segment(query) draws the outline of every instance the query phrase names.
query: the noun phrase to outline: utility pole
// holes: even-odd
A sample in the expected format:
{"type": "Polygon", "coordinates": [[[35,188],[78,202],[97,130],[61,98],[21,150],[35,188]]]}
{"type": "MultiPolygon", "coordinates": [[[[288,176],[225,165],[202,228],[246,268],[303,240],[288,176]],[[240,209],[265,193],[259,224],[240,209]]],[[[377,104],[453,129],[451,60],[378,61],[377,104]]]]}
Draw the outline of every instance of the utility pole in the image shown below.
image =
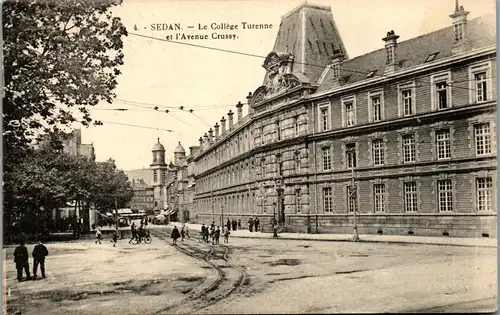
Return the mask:
{"type": "Polygon", "coordinates": [[[118,214],[118,210],[117,197],[115,194],[115,216],[116,230],[117,235],[119,230],[118,214]]]}
{"type": "Polygon", "coordinates": [[[223,208],[223,204],[220,205],[221,215],[221,225],[219,226],[223,227],[224,225],[224,217],[223,208]]]}
{"type": "MultiPolygon", "coordinates": [[[[352,198],[351,201],[352,203],[355,197],[356,198],[357,191],[355,186],[354,171],[354,154],[355,153],[351,152],[351,188],[352,186],[350,198],[352,198]]],[[[353,230],[354,234],[353,239],[355,242],[359,240],[357,224],[357,213],[356,215],[357,209],[357,201],[354,205],[353,214],[353,230]]]]}

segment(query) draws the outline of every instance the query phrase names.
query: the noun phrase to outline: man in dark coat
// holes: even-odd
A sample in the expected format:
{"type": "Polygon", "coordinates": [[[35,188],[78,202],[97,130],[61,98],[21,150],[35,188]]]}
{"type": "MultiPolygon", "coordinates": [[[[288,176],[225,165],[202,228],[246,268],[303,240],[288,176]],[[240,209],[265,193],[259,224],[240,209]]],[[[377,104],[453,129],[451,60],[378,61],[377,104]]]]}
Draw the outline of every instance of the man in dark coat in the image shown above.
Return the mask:
{"type": "Polygon", "coordinates": [[[219,242],[221,231],[219,226],[218,225],[214,233],[215,243],[215,245],[219,245],[219,242]]]}
{"type": "Polygon", "coordinates": [[[236,219],[233,219],[232,222],[232,228],[235,232],[237,229],[237,223],[236,219]]]}
{"type": "Polygon", "coordinates": [[[201,228],[201,235],[202,241],[205,241],[205,230],[206,228],[204,223],[201,228]]]}
{"type": "Polygon", "coordinates": [[[249,227],[249,231],[252,232],[253,232],[253,225],[254,223],[252,218],[249,218],[248,223],[249,227]]]}
{"type": "Polygon", "coordinates": [[[173,245],[177,245],[177,240],[180,236],[179,230],[178,230],[176,226],[174,226],[174,228],[171,234],[171,238],[173,239],[173,245]]]}
{"type": "Polygon", "coordinates": [[[19,246],[16,247],[14,253],[14,261],[16,265],[17,273],[17,277],[18,281],[22,281],[23,269],[25,270],[27,277],[27,279],[30,279],[29,264],[28,260],[29,256],[27,248],[25,246],[25,242],[21,241],[19,246]]]}
{"type": "Polygon", "coordinates": [[[241,229],[241,219],[238,219],[237,226],[238,229],[241,229]]]}
{"type": "Polygon", "coordinates": [[[131,231],[132,237],[129,241],[129,244],[131,244],[132,240],[137,239],[137,233],[135,225],[135,222],[133,222],[131,226],[131,231]]]}
{"type": "Polygon", "coordinates": [[[44,246],[41,240],[40,240],[38,244],[34,247],[32,254],[33,258],[33,266],[34,264],[33,271],[33,279],[35,280],[37,276],[37,273],[38,265],[40,265],[41,275],[42,273],[42,278],[46,278],[45,273],[45,257],[49,255],[49,253],[45,245],[44,246]]]}
{"type": "Polygon", "coordinates": [[[259,219],[257,217],[254,219],[254,223],[255,231],[258,232],[259,223],[260,223],[259,219]]]}
{"type": "Polygon", "coordinates": [[[227,220],[226,227],[229,231],[231,228],[231,222],[229,218],[227,220]]]}

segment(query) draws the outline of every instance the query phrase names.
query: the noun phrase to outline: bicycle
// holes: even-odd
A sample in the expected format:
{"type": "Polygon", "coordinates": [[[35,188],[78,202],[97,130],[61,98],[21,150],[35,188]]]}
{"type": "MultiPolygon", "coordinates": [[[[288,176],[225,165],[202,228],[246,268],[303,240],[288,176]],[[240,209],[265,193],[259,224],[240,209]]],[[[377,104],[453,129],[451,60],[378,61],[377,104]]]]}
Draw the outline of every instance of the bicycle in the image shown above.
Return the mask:
{"type": "Polygon", "coordinates": [[[139,238],[134,238],[134,239],[131,243],[134,245],[138,244],[143,242],[147,244],[151,244],[152,240],[151,236],[150,235],[149,231],[147,231],[146,230],[145,235],[140,236],[141,241],[139,241],[139,238]]]}

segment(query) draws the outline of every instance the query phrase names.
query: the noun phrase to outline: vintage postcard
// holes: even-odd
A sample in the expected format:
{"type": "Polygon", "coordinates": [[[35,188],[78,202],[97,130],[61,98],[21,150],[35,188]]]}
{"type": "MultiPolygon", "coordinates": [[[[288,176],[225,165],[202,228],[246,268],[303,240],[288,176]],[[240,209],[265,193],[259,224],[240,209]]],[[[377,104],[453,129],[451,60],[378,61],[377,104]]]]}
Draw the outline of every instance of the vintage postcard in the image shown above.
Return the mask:
{"type": "Polygon", "coordinates": [[[496,312],[498,308],[497,257],[498,220],[496,3],[492,0],[307,0],[189,0],[9,0],[2,2],[3,269],[3,309],[5,314],[135,314],[416,313],[496,312]]]}

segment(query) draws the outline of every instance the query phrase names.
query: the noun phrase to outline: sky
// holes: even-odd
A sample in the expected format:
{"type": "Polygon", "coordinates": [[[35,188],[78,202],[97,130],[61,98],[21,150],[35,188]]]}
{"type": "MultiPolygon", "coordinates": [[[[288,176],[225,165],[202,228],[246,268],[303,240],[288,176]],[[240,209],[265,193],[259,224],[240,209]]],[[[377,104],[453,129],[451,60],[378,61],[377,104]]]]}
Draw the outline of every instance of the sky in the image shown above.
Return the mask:
{"type": "MultiPolygon", "coordinates": [[[[173,152],[179,140],[189,154],[189,146],[199,145],[198,139],[231,110],[235,112],[237,102],[246,102],[246,96],[262,84],[266,72],[262,66],[265,57],[273,48],[281,17],[304,2],[303,0],[219,0],[190,0],[186,1],[162,0],[124,0],[122,5],[114,9],[114,14],[121,18],[129,33],[163,39],[176,33],[193,34],[209,34],[209,39],[189,40],[177,40],[186,43],[245,53],[263,57],[246,56],[146,38],[129,34],[124,40],[124,62],[115,92],[117,96],[114,104],[100,103],[91,110],[92,118],[103,121],[104,126],[82,127],[82,143],[93,143],[97,161],[113,158],[119,168],[126,170],[148,168],[152,160],[151,149],[158,139],[165,146],[167,162],[173,158],[173,152]],[[225,23],[239,25],[238,30],[228,31],[210,30],[211,23],[225,23]],[[180,23],[182,30],[151,30],[151,24],[171,24],[180,23]],[[242,21],[251,24],[273,24],[271,29],[241,30],[242,21]],[[210,39],[213,32],[237,35],[236,39],[210,39]],[[207,31],[199,30],[199,24],[209,26],[207,31]],[[111,108],[128,108],[128,111],[112,111],[111,108]],[[173,107],[169,114],[163,111],[169,107],[173,107]],[[186,111],[178,110],[183,105],[186,111]],[[159,111],[154,110],[155,105],[159,107],[159,111]],[[192,114],[186,109],[194,109],[192,114]]],[[[395,30],[401,41],[425,34],[452,24],[449,15],[454,11],[455,0],[333,0],[327,1],[309,0],[308,3],[330,6],[336,23],[348,54],[352,58],[384,47],[382,39],[389,30],[395,30]]],[[[469,13],[469,19],[495,12],[495,0],[458,0],[469,13]]],[[[246,104],[243,113],[247,112],[246,104]]]]}

